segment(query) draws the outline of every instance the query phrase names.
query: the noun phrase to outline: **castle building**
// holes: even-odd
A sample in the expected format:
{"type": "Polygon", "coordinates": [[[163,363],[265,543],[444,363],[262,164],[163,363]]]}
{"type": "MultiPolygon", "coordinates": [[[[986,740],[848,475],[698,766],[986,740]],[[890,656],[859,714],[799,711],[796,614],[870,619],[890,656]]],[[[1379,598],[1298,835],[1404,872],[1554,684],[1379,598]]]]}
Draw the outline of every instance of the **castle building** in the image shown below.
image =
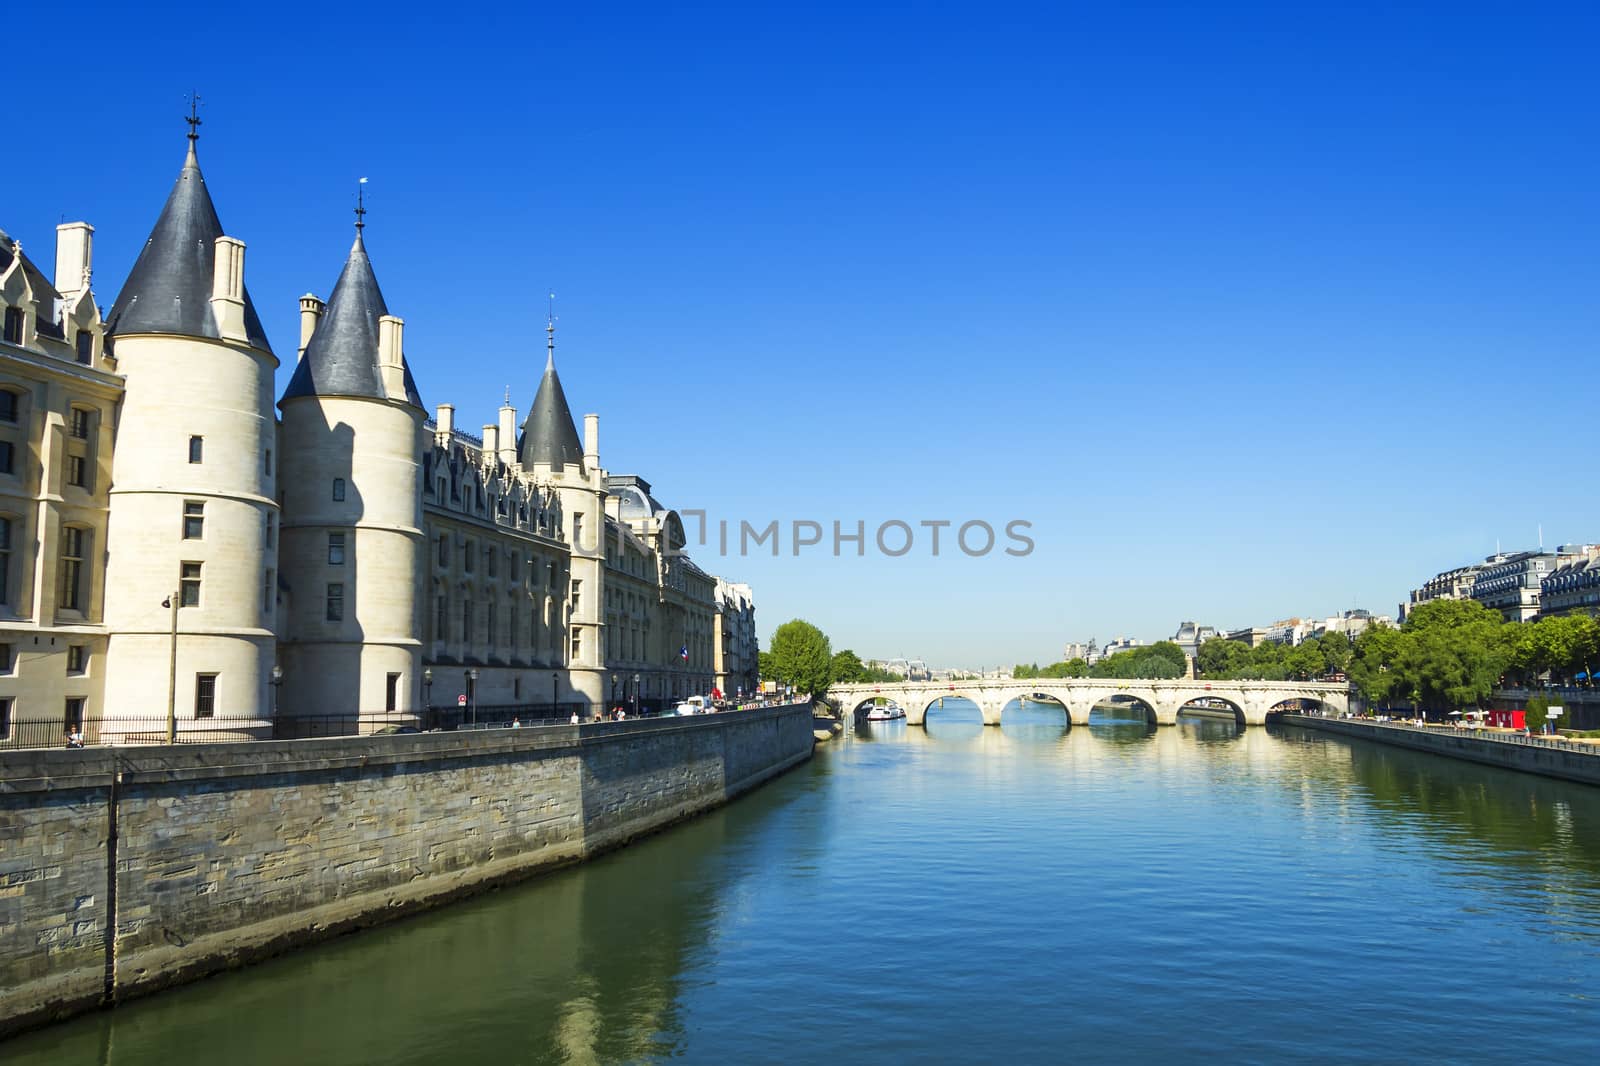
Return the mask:
{"type": "Polygon", "coordinates": [[[561,717],[635,699],[647,710],[717,687],[755,689],[754,601],[748,586],[725,584],[687,558],[682,522],[639,477],[613,477],[600,465],[598,415],[586,415],[582,443],[556,371],[553,321],[543,375],[521,429],[509,395],[479,437],[457,428],[451,403],[428,416],[405,352],[405,322],[387,307],[365,239],[364,210],[358,207],[355,239],[328,297],[301,296],[298,361],[280,398],[273,387],[279,364],[245,284],[245,242],[225,231],[199,165],[193,125],[181,171],[128,278],[104,320],[90,291],[93,228],[81,221],[59,225],[53,281],[0,230],[0,745],[23,720],[89,728],[91,739],[160,739],[169,704],[180,729],[252,737],[307,735],[411,720],[424,727],[458,704],[561,717]]]}

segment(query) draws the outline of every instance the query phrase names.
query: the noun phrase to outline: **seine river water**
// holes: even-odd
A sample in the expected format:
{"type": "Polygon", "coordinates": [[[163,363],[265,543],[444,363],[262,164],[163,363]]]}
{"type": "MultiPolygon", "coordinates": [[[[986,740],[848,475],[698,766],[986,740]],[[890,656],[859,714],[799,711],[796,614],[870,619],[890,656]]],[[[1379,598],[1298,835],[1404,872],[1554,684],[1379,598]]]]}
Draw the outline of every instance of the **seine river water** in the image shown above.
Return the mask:
{"type": "Polygon", "coordinates": [[[0,1045],[0,1061],[22,1064],[586,1063],[673,1059],[707,1063],[1168,1062],[1584,1062],[1600,1053],[1600,791],[1324,735],[1200,722],[1152,731],[1131,722],[1070,729],[1042,709],[1009,714],[1004,728],[982,728],[971,705],[931,714],[926,731],[893,722],[820,746],[814,761],[725,808],[588,865],[0,1045]]]}

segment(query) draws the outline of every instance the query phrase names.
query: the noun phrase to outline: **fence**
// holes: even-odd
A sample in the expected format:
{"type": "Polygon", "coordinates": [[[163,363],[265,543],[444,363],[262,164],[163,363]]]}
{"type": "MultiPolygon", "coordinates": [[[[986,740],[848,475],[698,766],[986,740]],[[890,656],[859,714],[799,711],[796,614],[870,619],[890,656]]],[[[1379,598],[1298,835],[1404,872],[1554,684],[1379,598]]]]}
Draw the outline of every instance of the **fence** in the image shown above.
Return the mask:
{"type": "Polygon", "coordinates": [[[1374,728],[1408,731],[1436,736],[1460,736],[1482,741],[1524,746],[1530,746],[1575,752],[1600,757],[1600,745],[1575,742],[1555,736],[1527,735],[1511,732],[1494,732],[1470,726],[1419,726],[1403,722],[1377,722],[1369,719],[1355,718],[1346,720],[1374,728]]]}
{"type": "MultiPolygon", "coordinates": [[[[445,731],[570,723],[573,712],[586,721],[593,711],[581,703],[547,703],[466,707],[435,707],[413,713],[383,712],[330,715],[286,715],[274,719],[180,718],[176,723],[176,744],[200,744],[299,739],[407,732],[445,731]]],[[[168,721],[165,715],[90,714],[74,720],[61,715],[46,717],[0,714],[0,750],[82,746],[121,746],[168,744],[168,721]]]]}

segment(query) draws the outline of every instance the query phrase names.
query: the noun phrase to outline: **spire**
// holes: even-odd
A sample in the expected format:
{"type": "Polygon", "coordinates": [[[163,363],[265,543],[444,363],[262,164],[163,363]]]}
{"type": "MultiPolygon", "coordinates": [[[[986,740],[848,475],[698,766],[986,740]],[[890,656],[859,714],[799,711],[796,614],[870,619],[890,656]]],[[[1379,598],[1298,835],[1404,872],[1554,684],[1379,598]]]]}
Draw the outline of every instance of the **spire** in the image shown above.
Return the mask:
{"type": "MultiPolygon", "coordinates": [[[[389,312],[374,273],[358,226],[346,263],[280,402],[313,395],[359,397],[383,400],[388,398],[378,367],[379,320],[389,312]]],[[[423,406],[408,366],[403,361],[407,399],[418,408],[423,406]]]]}
{"type": "Polygon", "coordinates": [[[571,413],[554,364],[554,332],[553,297],[551,293],[551,309],[547,322],[547,363],[518,445],[518,459],[524,467],[543,462],[558,471],[570,463],[583,473],[583,452],[571,413]]]}
{"type": "Polygon", "coordinates": [[[368,177],[361,177],[358,183],[358,201],[355,211],[356,219],[355,226],[358,240],[364,227],[364,216],[367,212],[364,206],[364,186],[368,181],[368,177]]]}
{"type": "MultiPolygon", "coordinates": [[[[195,98],[188,121],[188,149],[182,169],[154,227],[107,317],[108,336],[159,333],[213,339],[222,337],[211,307],[216,239],[225,234],[200,170],[196,154],[199,120],[195,98]]],[[[244,324],[249,343],[257,349],[272,352],[246,286],[244,290],[244,324]]]]}

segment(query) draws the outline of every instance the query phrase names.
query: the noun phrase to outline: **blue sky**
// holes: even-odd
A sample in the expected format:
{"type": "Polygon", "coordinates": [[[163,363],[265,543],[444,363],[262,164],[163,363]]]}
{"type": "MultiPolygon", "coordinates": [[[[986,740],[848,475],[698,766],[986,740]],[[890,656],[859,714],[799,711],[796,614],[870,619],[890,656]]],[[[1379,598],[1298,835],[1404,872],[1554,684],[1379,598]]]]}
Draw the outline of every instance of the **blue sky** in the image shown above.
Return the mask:
{"type": "Polygon", "coordinates": [[[1185,617],[1228,627],[1360,606],[1387,612],[1426,576],[1504,547],[1600,539],[1600,502],[1586,488],[1600,284],[1593,5],[1391,5],[691,6],[360,8],[92,13],[106,56],[64,68],[58,21],[35,4],[14,28],[13,84],[49,87],[0,179],[0,223],[45,263],[62,216],[96,225],[96,293],[110,305],[182,163],[186,90],[203,95],[201,161],[226,229],[248,242],[247,281],[288,376],[301,292],[329,293],[348,248],[355,181],[370,177],[368,245],[426,402],[453,402],[467,427],[492,420],[505,386],[525,410],[543,362],[545,293],[558,293],[560,371],[575,412],[599,411],[605,466],[648,478],[668,505],[785,529],[780,556],[696,553],[706,568],[755,584],[762,635],[792,616],[816,621],[840,648],[974,666],[1054,658],[1065,639],[1167,636],[1185,617]],[[909,555],[833,558],[830,543],[792,555],[789,522],[908,522],[920,535],[909,555]],[[931,555],[921,521],[1031,522],[1032,554],[931,555]]]}

